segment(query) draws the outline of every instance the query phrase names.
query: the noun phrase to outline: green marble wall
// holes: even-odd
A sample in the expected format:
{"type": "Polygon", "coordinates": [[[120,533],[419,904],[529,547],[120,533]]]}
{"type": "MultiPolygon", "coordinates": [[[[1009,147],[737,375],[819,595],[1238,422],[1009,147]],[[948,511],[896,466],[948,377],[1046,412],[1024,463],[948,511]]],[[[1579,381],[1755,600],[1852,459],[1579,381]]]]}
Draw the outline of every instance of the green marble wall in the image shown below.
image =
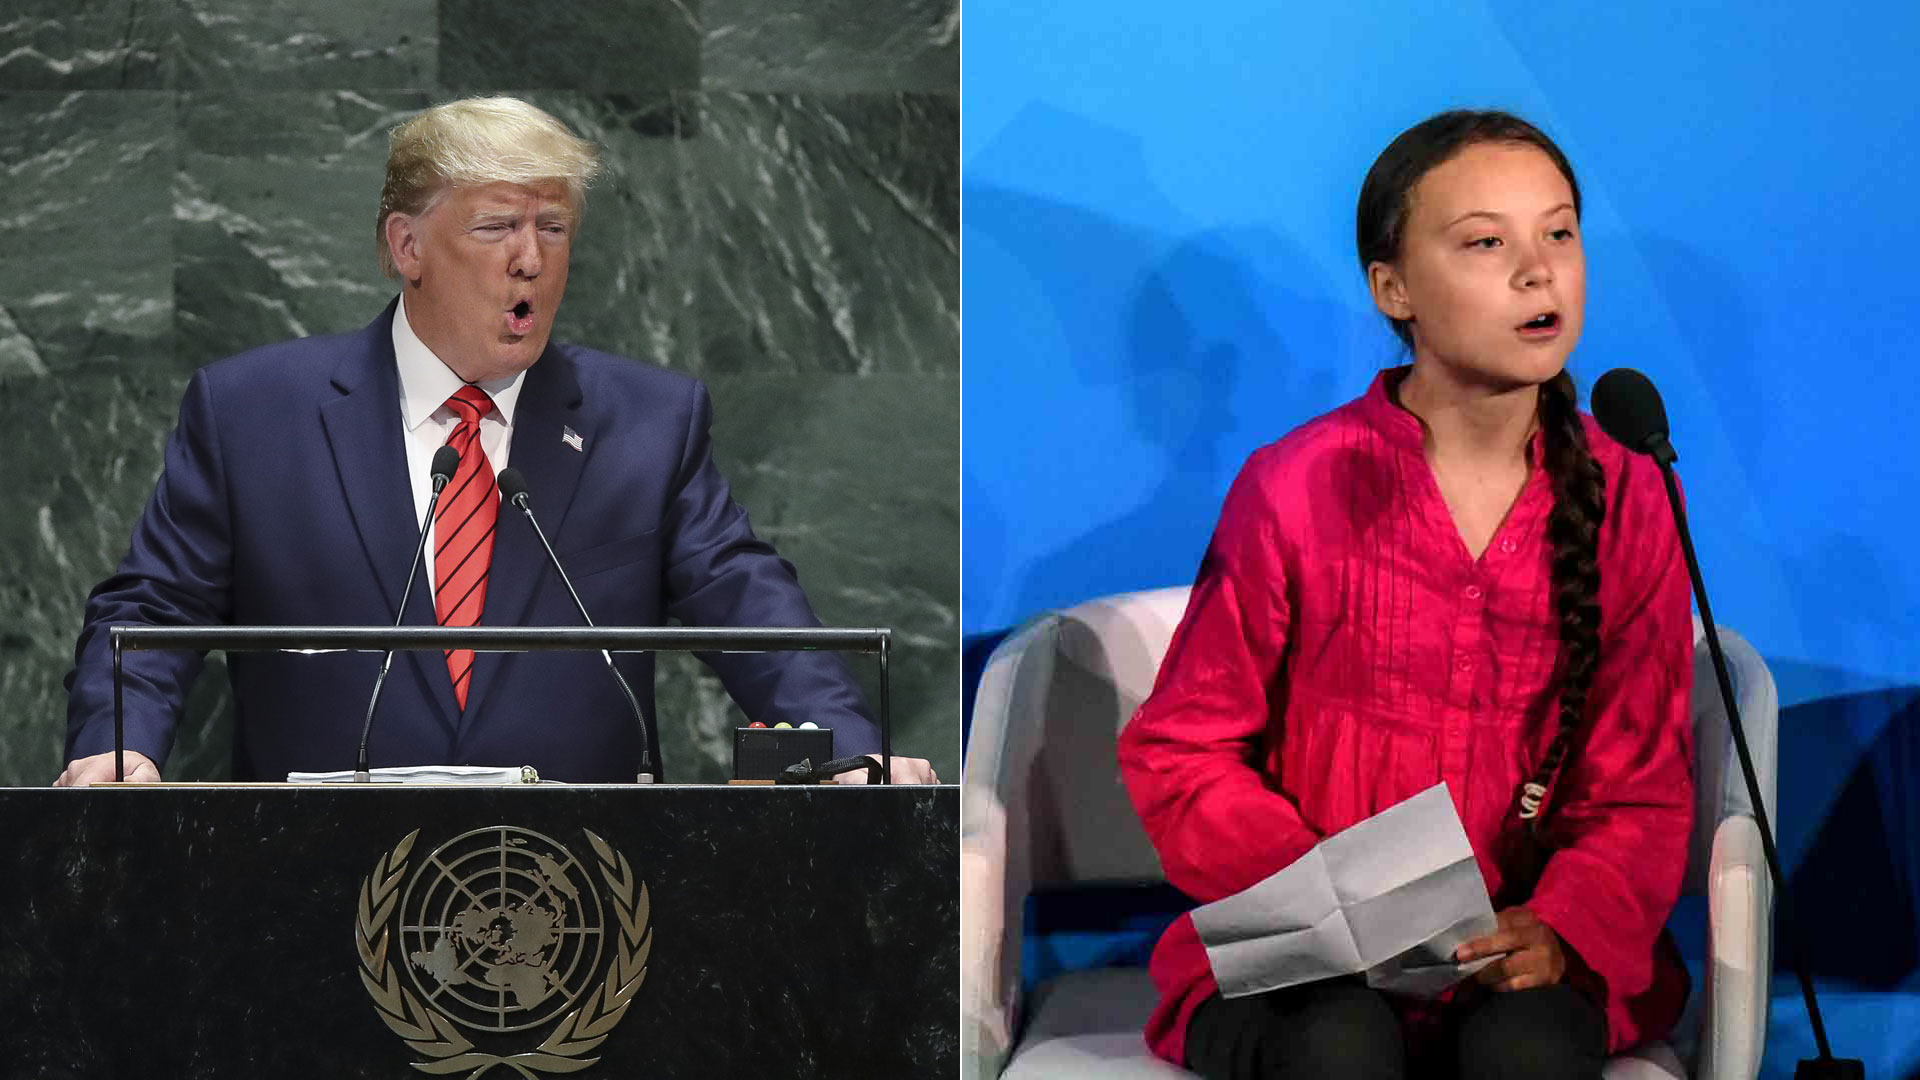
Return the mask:
{"type": "MultiPolygon", "coordinates": [[[[0,42],[0,456],[11,476],[0,492],[0,784],[45,784],[60,770],[67,670],[85,593],[116,563],[153,482],[185,379],[194,368],[260,342],[364,326],[392,294],[373,262],[372,229],[388,129],[415,109],[469,92],[514,92],[557,114],[603,145],[608,172],[592,194],[556,336],[703,375],[714,391],[716,456],[760,530],[792,560],[827,624],[895,628],[895,750],[931,758],[944,779],[958,779],[958,0],[638,0],[542,5],[482,0],[9,0],[0,42]]],[[[663,663],[659,686],[664,750],[680,779],[723,779],[736,711],[702,665],[682,657],[663,663]]],[[[232,719],[217,657],[190,707],[168,778],[223,776],[232,719]]]]}

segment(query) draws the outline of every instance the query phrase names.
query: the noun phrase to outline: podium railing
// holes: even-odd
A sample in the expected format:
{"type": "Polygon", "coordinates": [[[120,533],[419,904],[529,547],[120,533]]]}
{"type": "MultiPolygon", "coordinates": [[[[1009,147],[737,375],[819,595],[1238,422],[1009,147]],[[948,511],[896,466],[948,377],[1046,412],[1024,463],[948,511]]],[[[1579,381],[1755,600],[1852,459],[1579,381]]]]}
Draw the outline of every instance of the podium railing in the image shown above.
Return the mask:
{"type": "Polygon", "coordinates": [[[617,627],[225,626],[147,626],[122,624],[109,627],[114,685],[115,780],[124,780],[123,650],[148,651],[186,650],[238,652],[373,652],[463,649],[480,652],[569,651],[603,650],[612,652],[702,651],[744,653],[784,651],[831,651],[875,654],[878,664],[881,783],[891,783],[889,662],[891,630],[886,628],[672,627],[617,627]]]}

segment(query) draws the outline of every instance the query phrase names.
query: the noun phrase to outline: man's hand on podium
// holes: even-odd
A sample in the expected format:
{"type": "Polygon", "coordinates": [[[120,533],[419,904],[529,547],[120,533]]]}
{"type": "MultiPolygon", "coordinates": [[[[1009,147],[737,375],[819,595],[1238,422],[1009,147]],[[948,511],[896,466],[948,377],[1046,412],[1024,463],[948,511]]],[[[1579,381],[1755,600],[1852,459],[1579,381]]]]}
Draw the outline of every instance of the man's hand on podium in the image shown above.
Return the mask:
{"type": "MultiPolygon", "coordinates": [[[[114,781],[115,773],[114,752],[108,752],[73,760],[53,783],[54,787],[79,787],[114,781]]],[[[146,755],[127,749],[125,755],[125,779],[129,782],[159,782],[161,778],[157,767],[146,755]]]]}
{"type": "MultiPolygon", "coordinates": [[[[928,760],[903,757],[896,755],[891,758],[891,782],[895,784],[937,784],[939,780],[928,760]]],[[[856,768],[833,778],[832,782],[840,784],[866,784],[868,770],[856,768]]],[[[879,755],[867,755],[878,763],[879,755]]]]}

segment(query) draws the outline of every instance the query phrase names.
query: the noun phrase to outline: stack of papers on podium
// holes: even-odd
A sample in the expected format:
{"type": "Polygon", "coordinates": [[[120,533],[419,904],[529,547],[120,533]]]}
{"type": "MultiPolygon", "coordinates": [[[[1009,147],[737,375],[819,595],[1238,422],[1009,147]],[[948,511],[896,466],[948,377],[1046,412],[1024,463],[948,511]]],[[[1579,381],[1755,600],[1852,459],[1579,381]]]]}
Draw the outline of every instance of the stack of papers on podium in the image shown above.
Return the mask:
{"type": "Polygon", "coordinates": [[[1490,955],[1461,966],[1451,960],[1457,946],[1494,931],[1496,920],[1472,850],[1444,782],[1327,839],[1285,869],[1242,892],[1194,909],[1192,916],[1223,997],[1238,997],[1329,978],[1364,973],[1369,986],[1404,994],[1431,998],[1497,958],[1490,955]]]}
{"type": "MultiPolygon", "coordinates": [[[[433,765],[371,769],[369,774],[370,782],[385,784],[443,784],[477,786],[492,786],[512,784],[558,783],[554,781],[542,781],[531,766],[503,767],[433,765]]],[[[286,781],[297,784],[352,784],[356,773],[349,770],[332,772],[291,772],[286,781]]]]}

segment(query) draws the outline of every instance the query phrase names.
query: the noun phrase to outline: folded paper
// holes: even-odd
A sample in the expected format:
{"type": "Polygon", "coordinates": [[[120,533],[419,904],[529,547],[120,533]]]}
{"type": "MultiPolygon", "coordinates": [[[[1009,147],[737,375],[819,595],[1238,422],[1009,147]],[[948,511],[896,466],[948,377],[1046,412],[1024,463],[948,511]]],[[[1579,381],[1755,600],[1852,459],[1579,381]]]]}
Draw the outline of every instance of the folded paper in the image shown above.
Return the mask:
{"type": "Polygon", "coordinates": [[[1431,998],[1498,957],[1484,957],[1463,965],[1451,960],[1458,945],[1493,932],[1497,923],[1473,851],[1443,782],[1325,840],[1289,866],[1244,891],[1195,909],[1192,916],[1223,997],[1239,997],[1319,980],[1364,973],[1368,985],[1391,992],[1431,998]]]}

